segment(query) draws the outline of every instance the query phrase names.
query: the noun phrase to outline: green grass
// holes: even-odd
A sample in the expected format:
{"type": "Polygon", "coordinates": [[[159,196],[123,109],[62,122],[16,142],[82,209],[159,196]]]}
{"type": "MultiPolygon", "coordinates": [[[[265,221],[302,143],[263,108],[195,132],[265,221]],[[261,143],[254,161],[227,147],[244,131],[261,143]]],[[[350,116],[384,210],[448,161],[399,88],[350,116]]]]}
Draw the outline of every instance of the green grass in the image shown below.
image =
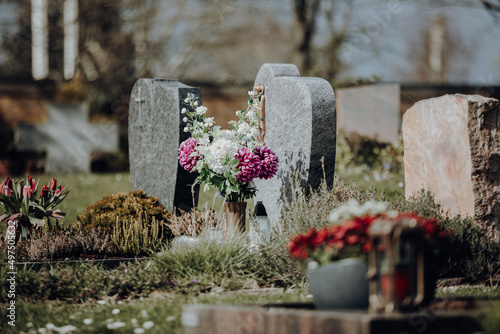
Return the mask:
{"type": "Polygon", "coordinates": [[[42,175],[33,177],[36,180],[40,180],[38,187],[40,190],[42,185],[50,183],[51,178],[57,179],[59,185],[64,187],[69,186],[72,190],[58,208],[66,213],[66,217],[62,221],[66,227],[74,223],[76,216],[84,211],[87,205],[92,204],[106,196],[115,193],[132,191],[132,188],[129,173],[82,174],[42,175]]]}
{"type": "Polygon", "coordinates": [[[24,331],[34,330],[38,332],[38,328],[50,328],[52,323],[55,327],[72,326],[76,328],[75,332],[82,333],[134,333],[135,328],[153,326],[144,332],[149,333],[182,333],[182,326],[181,322],[182,306],[188,304],[215,304],[242,305],[254,305],[270,303],[301,302],[310,302],[311,298],[307,295],[307,291],[294,289],[284,293],[278,288],[270,293],[263,292],[259,293],[229,292],[202,294],[198,295],[175,293],[155,293],[151,298],[143,299],[136,299],[129,301],[114,301],[111,297],[102,305],[95,302],[88,302],[84,304],[67,304],[59,302],[49,302],[32,304],[20,301],[16,303],[16,329],[6,324],[6,306],[1,304],[1,313],[0,332],[5,333],[17,333],[24,331]],[[107,327],[122,321],[125,327],[113,330],[107,327]]]}

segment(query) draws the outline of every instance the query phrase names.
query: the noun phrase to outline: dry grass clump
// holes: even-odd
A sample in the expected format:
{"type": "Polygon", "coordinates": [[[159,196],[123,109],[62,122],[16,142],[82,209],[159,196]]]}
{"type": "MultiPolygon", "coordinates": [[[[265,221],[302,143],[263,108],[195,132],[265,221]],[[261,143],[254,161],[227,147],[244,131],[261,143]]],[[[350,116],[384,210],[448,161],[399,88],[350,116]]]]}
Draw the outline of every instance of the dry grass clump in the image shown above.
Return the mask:
{"type": "Polygon", "coordinates": [[[190,212],[182,211],[180,215],[173,215],[167,225],[170,229],[175,237],[178,237],[184,235],[193,237],[197,236],[202,232],[211,228],[217,228],[220,222],[215,211],[211,210],[202,211],[194,208],[190,212]]]}

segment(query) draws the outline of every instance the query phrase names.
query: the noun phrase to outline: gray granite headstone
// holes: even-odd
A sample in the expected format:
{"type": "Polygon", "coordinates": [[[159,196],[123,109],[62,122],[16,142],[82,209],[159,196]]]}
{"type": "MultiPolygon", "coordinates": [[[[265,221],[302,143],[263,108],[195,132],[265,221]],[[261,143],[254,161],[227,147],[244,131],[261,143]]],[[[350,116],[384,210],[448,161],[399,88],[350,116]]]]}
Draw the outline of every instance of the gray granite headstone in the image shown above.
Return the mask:
{"type": "Polygon", "coordinates": [[[42,152],[46,151],[46,156],[44,168],[45,172],[50,173],[90,172],[91,152],[116,152],[118,148],[118,125],[114,122],[96,124],[88,122],[88,109],[86,104],[79,105],[51,104],[48,111],[47,122],[43,124],[27,125],[19,125],[17,132],[17,148],[21,151],[29,150],[42,152]]]}
{"type": "Polygon", "coordinates": [[[327,184],[331,186],[333,182],[335,165],[336,141],[336,115],[335,96],[331,85],[325,80],[318,78],[301,77],[296,66],[291,64],[265,64],[260,68],[255,81],[255,85],[263,84],[265,88],[265,119],[266,129],[264,143],[277,154],[280,162],[277,176],[268,180],[256,180],[257,191],[256,199],[263,202],[270,220],[274,224],[280,219],[282,205],[291,195],[291,182],[297,175],[301,186],[307,189],[311,188],[316,189],[323,180],[322,157],[324,161],[327,184]]]}
{"type": "Polygon", "coordinates": [[[390,143],[396,141],[401,126],[400,109],[400,88],[399,84],[378,84],[359,87],[346,88],[336,89],[337,112],[338,122],[338,129],[343,130],[346,134],[355,133],[378,141],[384,143],[390,143]]]}
{"type": "MultiPolygon", "coordinates": [[[[178,163],[178,151],[180,143],[189,138],[190,134],[183,131],[186,124],[182,121],[183,116],[180,112],[185,105],[184,101],[188,93],[194,93],[198,98],[201,105],[201,96],[200,89],[188,86],[174,79],[139,79],[135,84],[132,90],[129,107],[129,149],[131,182],[133,189],[142,189],[149,195],[157,197],[170,213],[175,208],[186,210],[193,206],[193,198],[190,185],[194,183],[197,174],[185,171],[178,163]]],[[[198,197],[197,188],[195,188],[194,205],[196,205],[198,197]]]]}

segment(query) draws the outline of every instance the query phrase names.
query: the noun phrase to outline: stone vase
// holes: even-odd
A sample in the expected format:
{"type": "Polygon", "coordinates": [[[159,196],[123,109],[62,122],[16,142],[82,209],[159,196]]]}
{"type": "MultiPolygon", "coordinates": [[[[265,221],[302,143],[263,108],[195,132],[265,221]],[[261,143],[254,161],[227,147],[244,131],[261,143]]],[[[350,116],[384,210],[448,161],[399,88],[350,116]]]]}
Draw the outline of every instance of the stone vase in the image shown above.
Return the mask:
{"type": "Polygon", "coordinates": [[[317,309],[367,309],[369,304],[369,281],[366,276],[368,268],[366,261],[354,258],[348,258],[307,271],[307,277],[310,284],[310,290],[314,297],[314,302],[317,309]]]}
{"type": "Polygon", "coordinates": [[[225,208],[226,224],[225,235],[232,235],[237,232],[241,232],[245,231],[246,219],[246,208],[247,202],[227,202],[224,204],[225,208]]]}

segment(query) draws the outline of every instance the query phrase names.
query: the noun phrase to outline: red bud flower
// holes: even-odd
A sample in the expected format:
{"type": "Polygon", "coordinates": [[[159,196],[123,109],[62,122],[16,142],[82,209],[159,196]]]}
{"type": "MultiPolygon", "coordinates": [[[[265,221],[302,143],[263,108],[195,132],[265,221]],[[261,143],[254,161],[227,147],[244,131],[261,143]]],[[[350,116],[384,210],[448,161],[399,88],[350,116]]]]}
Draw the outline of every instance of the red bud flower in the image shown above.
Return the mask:
{"type": "Polygon", "coordinates": [[[56,190],[57,186],[57,180],[53,178],[52,178],[50,182],[50,190],[52,190],[52,191],[56,190]]]}
{"type": "Polygon", "coordinates": [[[29,176],[28,179],[29,186],[31,187],[31,191],[34,191],[36,187],[36,182],[31,178],[33,177],[29,176]]]}
{"type": "Polygon", "coordinates": [[[46,197],[48,194],[48,189],[47,185],[43,185],[41,191],[40,196],[42,197],[46,197]]]}

